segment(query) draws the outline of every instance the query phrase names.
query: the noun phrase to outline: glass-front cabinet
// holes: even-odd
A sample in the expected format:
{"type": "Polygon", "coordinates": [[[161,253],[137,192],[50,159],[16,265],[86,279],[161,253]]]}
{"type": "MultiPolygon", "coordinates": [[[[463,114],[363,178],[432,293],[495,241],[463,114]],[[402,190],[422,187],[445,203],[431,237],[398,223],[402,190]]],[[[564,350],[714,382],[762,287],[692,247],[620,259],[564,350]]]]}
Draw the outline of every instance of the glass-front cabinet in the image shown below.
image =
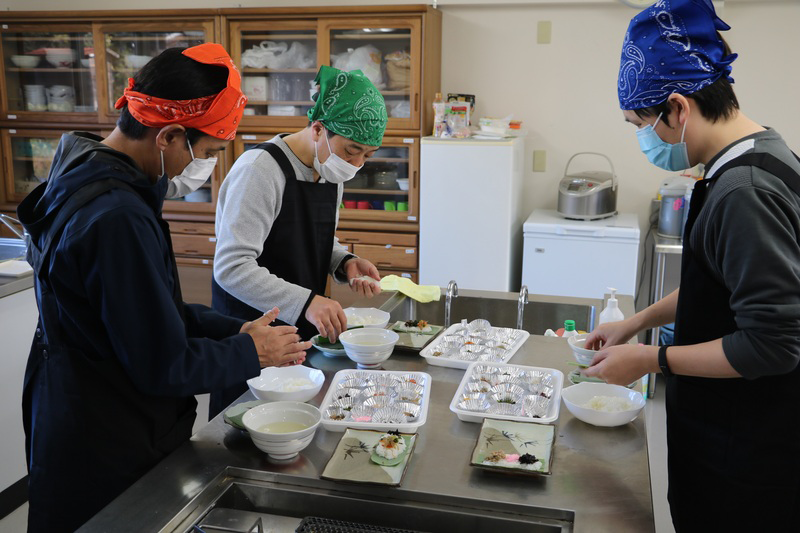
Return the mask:
{"type": "Polygon", "coordinates": [[[183,23],[160,23],[148,22],[125,24],[107,24],[97,26],[102,45],[99,59],[104,65],[106,82],[103,86],[107,92],[105,98],[104,115],[112,121],[119,113],[114,108],[115,103],[128,85],[128,79],[141,69],[148,61],[168,48],[177,47],[189,47],[212,41],[214,36],[213,21],[195,21],[183,23]]]}
{"type": "MultiPolygon", "coordinates": [[[[419,204],[418,165],[419,147],[417,138],[384,137],[383,145],[365,164],[355,177],[344,184],[343,202],[340,206],[340,220],[396,222],[415,222],[418,216],[419,204]]],[[[233,158],[238,158],[243,152],[271,139],[275,134],[238,134],[234,142],[233,158]]]]}
{"type": "Polygon", "coordinates": [[[91,25],[11,25],[0,27],[2,48],[3,81],[1,85],[3,113],[3,120],[57,120],[58,115],[67,120],[81,120],[81,116],[96,112],[98,105],[93,34],[91,25]]]}
{"type": "Polygon", "coordinates": [[[320,19],[321,56],[327,64],[343,70],[359,69],[373,82],[383,95],[386,103],[390,129],[418,129],[420,123],[421,67],[421,20],[414,18],[359,18],[353,19],[320,19]]]}
{"type": "Polygon", "coordinates": [[[243,91],[248,99],[243,125],[256,124],[264,121],[255,117],[280,117],[280,123],[300,127],[305,126],[307,112],[312,105],[311,94],[314,78],[318,69],[317,22],[313,21],[262,21],[232,22],[230,26],[231,36],[231,54],[241,71],[243,91]]]}
{"type": "Polygon", "coordinates": [[[9,201],[19,202],[41,183],[47,180],[52,162],[62,133],[49,130],[29,130],[3,129],[0,133],[4,156],[5,196],[9,201]]]}

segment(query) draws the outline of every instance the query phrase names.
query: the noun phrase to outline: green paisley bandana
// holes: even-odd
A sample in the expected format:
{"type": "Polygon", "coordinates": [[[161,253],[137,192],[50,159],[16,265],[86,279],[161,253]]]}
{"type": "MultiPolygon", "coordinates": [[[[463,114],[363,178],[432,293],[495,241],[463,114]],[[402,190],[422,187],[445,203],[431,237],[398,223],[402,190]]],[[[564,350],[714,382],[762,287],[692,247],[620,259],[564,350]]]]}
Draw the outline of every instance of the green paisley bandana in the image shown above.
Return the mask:
{"type": "Polygon", "coordinates": [[[314,81],[321,86],[314,105],[306,114],[311,121],[322,121],[326,128],[341,136],[359,143],[371,146],[380,146],[387,123],[387,112],[383,96],[368,78],[359,70],[345,72],[329,66],[321,66],[314,81]]]}

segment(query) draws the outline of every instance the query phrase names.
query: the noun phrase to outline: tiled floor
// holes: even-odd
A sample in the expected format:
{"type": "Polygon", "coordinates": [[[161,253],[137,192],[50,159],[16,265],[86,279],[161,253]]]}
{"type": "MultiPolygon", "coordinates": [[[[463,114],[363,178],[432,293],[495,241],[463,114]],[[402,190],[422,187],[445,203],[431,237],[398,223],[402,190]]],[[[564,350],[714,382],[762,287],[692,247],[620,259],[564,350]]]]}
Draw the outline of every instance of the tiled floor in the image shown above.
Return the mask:
{"type": "MultiPolygon", "coordinates": [[[[652,488],[656,528],[656,533],[674,533],[666,500],[666,454],[664,396],[663,382],[658,382],[655,398],[649,400],[645,409],[645,415],[647,419],[647,436],[652,488]]],[[[27,522],[27,503],[0,521],[0,533],[25,533],[27,522]]],[[[195,431],[207,422],[207,396],[203,398],[198,397],[199,404],[197,421],[195,425],[195,431]]]]}

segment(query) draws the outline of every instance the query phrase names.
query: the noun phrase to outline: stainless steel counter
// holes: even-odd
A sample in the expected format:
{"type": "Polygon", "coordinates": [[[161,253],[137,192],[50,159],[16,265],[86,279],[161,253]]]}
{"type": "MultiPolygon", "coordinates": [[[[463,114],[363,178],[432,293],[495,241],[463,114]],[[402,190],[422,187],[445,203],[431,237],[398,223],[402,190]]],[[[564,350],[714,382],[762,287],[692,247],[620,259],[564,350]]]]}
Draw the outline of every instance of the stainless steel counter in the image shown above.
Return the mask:
{"type": "MultiPolygon", "coordinates": [[[[252,443],[246,433],[228,426],[218,417],[85,525],[80,531],[172,531],[179,521],[171,521],[175,516],[188,514],[200,504],[192,501],[209,484],[231,467],[261,471],[270,482],[358,497],[359,493],[374,498],[428,500],[432,502],[450,497],[465,498],[490,506],[502,502],[553,511],[574,518],[574,531],[598,533],[646,532],[655,530],[651,493],[644,416],[619,428],[597,428],[575,419],[562,404],[557,426],[552,476],[538,478],[506,475],[472,468],[468,464],[481,424],[462,422],[448,409],[464,371],[431,366],[417,355],[396,353],[383,365],[386,370],[411,370],[428,372],[433,378],[431,401],[427,422],[419,431],[419,437],[407,474],[400,488],[369,487],[340,484],[318,479],[342,434],[319,429],[312,443],[293,464],[273,465],[252,443]]],[[[565,339],[532,335],[510,363],[557,368],[567,375],[574,367],[566,364],[573,359],[565,339]]],[[[328,358],[317,351],[308,357],[312,365],[323,370],[328,378],[339,369],[355,367],[348,358],[328,358]]],[[[328,388],[324,388],[311,403],[319,404],[328,388]]],[[[239,401],[254,399],[248,392],[239,401]]]]}

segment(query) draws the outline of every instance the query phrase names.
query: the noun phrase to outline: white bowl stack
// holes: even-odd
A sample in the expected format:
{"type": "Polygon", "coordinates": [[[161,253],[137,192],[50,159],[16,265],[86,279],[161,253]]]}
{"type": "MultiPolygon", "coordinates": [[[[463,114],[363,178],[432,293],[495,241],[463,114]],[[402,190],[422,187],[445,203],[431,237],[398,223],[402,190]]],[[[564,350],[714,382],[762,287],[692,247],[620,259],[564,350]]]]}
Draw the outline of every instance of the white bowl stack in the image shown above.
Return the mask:
{"type": "Polygon", "coordinates": [[[395,345],[399,339],[399,335],[394,331],[372,327],[347,330],[339,336],[339,340],[342,344],[348,357],[356,363],[359,368],[376,368],[391,356],[395,345]]]}
{"type": "Polygon", "coordinates": [[[307,447],[313,439],[315,432],[321,421],[321,413],[318,408],[305,403],[288,401],[278,401],[257,406],[246,412],[242,418],[242,422],[250,435],[256,447],[277,461],[284,461],[294,458],[299,452],[307,447]],[[297,422],[307,427],[297,431],[281,433],[265,431],[263,426],[281,422],[297,422]]]}
{"type": "Polygon", "coordinates": [[[301,365],[285,367],[268,367],[263,369],[258,377],[246,380],[250,391],[259,399],[267,401],[287,401],[306,402],[312,399],[319,393],[325,380],[324,373],[320,370],[301,365]],[[307,386],[297,386],[298,379],[310,382],[307,386]]]}
{"type": "Polygon", "coordinates": [[[48,63],[58,68],[68,68],[72,66],[76,58],[76,51],[69,48],[46,48],[46,56],[48,63]]]}
{"type": "Polygon", "coordinates": [[[603,383],[582,382],[562,390],[561,396],[568,410],[577,418],[585,422],[596,426],[609,427],[621,426],[634,420],[645,406],[645,401],[641,393],[622,386],[603,383]],[[600,396],[625,399],[631,403],[633,407],[628,410],[610,412],[593,409],[585,406],[596,396],[600,396]]]}

